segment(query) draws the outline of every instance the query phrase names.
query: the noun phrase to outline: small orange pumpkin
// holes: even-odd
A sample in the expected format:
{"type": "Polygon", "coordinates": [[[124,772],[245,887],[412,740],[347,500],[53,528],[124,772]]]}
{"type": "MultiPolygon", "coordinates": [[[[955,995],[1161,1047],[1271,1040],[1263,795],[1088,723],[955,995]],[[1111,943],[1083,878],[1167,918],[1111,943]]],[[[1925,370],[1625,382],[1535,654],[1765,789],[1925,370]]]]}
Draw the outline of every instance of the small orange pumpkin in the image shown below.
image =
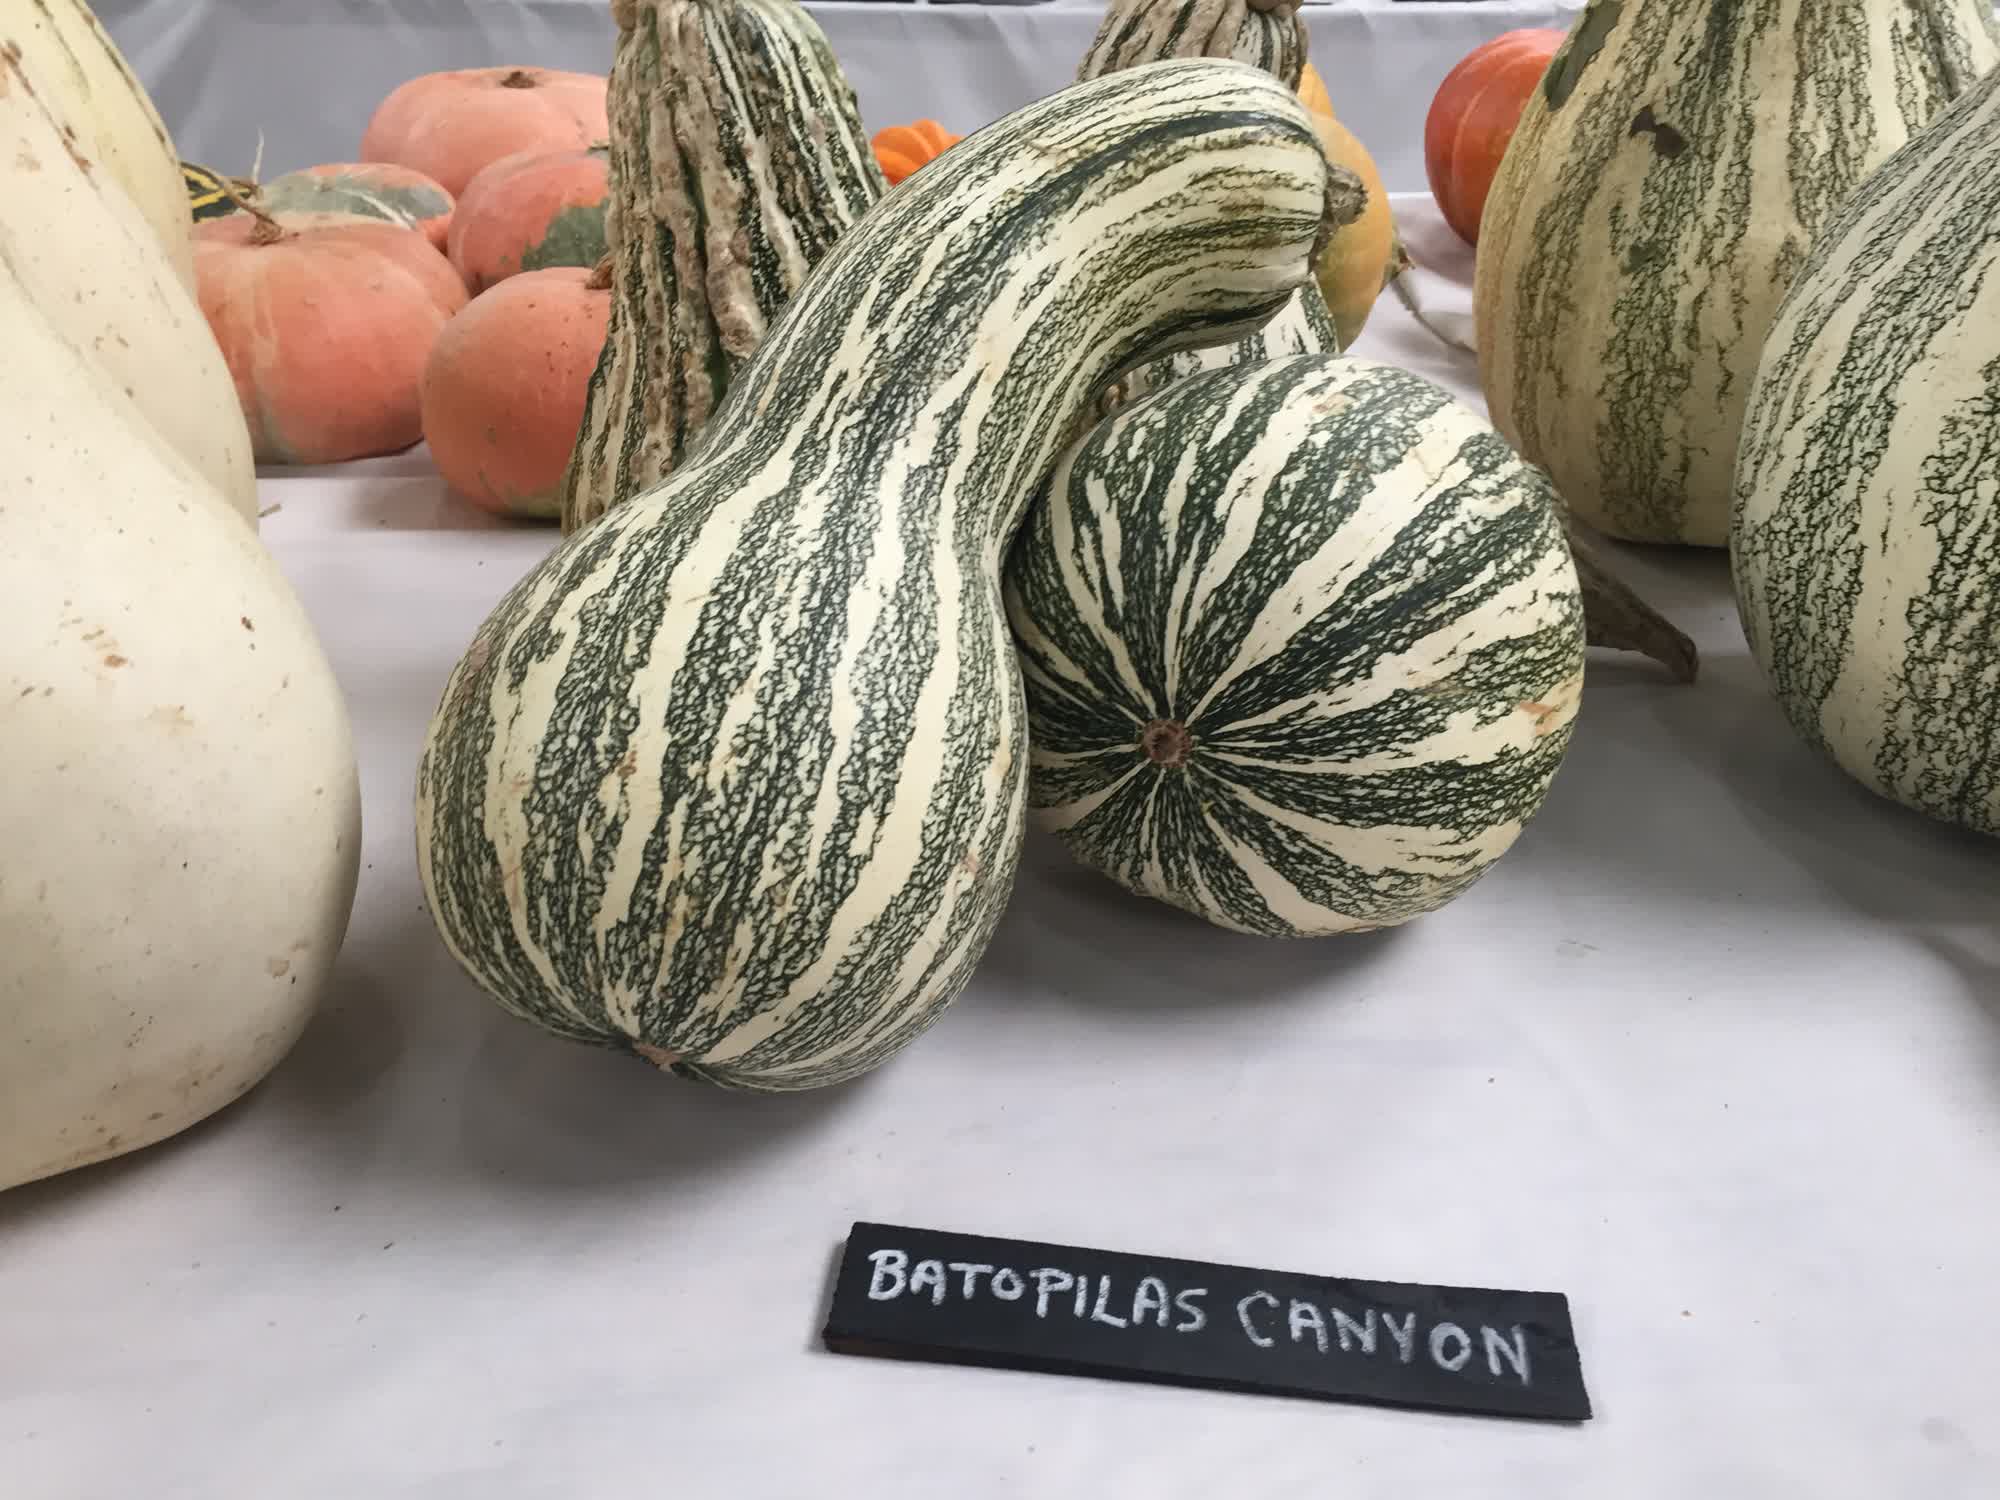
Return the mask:
{"type": "Polygon", "coordinates": [[[475,176],[460,199],[447,241],[448,256],[475,295],[514,274],[560,266],[592,268],[607,254],[605,216],[609,185],[608,148],[599,146],[580,151],[515,153],[490,164],[475,176]]]}
{"type": "Polygon", "coordinates": [[[317,465],[397,451],[414,444],[421,435],[418,384],[439,331],[468,298],[464,285],[445,257],[419,232],[375,221],[340,218],[305,229],[281,223],[260,211],[201,221],[194,230],[198,301],[231,371],[258,462],[317,465]]]}
{"type": "Polygon", "coordinates": [[[888,181],[893,187],[963,138],[946,131],[939,122],[926,118],[907,125],[890,126],[878,132],[872,139],[874,153],[888,181]]]}
{"type": "Polygon", "coordinates": [[[422,426],[433,460],[451,488],[489,512],[519,517],[556,520],[560,513],[560,489],[583,419],[588,385],[608,330],[611,270],[608,258],[594,269],[562,267],[519,273],[480,294],[447,324],[432,351],[421,381],[422,426]]]}
{"type": "Polygon", "coordinates": [[[1424,143],[1427,175],[1433,196],[1449,226],[1467,243],[1476,245],[1486,197],[1527,102],[1568,33],[1558,28],[1523,28],[1501,34],[1467,54],[1441,82],[1426,116],[1424,143]]]}
{"type": "Polygon", "coordinates": [[[528,67],[496,67],[423,74],[400,85],[377,107],[366,128],[360,149],[363,160],[398,163],[429,175],[456,198],[481,169],[501,157],[523,151],[553,152],[582,149],[609,137],[605,76],[528,67]]]}

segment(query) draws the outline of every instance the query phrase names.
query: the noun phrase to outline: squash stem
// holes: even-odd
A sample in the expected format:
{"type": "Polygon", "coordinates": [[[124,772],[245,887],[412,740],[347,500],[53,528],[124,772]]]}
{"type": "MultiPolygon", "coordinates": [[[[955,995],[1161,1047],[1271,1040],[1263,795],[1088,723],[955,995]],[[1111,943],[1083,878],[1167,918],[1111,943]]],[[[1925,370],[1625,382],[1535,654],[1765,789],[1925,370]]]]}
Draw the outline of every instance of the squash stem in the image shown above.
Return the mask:
{"type": "Polygon", "coordinates": [[[1639,596],[1637,592],[1611,571],[1590,531],[1572,517],[1564,515],[1566,531],[1582,594],[1588,645],[1641,653],[1664,665],[1678,683],[1694,682],[1699,666],[1698,651],[1693,641],[1639,596]]]}

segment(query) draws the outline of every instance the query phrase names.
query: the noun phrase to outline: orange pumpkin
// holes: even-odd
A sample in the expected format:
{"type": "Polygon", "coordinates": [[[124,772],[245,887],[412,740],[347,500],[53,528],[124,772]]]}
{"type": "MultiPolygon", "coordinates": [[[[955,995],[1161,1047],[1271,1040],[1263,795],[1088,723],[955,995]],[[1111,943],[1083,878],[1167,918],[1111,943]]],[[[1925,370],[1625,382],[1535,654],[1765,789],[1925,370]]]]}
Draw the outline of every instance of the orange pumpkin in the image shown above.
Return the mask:
{"type": "Polygon", "coordinates": [[[1297,92],[1313,120],[1324,154],[1334,163],[1353,171],[1362,181],[1368,199],[1360,217],[1332,234],[1315,265],[1315,276],[1334,320],[1343,349],[1351,347],[1363,330],[1375,302],[1392,272],[1398,236],[1386,188],[1370,152],[1336,117],[1322,79],[1310,63],[1305,64],[1297,92]]]}
{"type": "Polygon", "coordinates": [[[890,185],[899,183],[962,138],[946,131],[937,121],[925,118],[911,124],[886,127],[873,137],[872,144],[875,155],[890,185]]]}
{"type": "Polygon", "coordinates": [[[593,268],[607,253],[605,209],[609,188],[608,149],[595,147],[582,151],[514,153],[489,165],[475,176],[460,199],[447,242],[449,257],[474,295],[516,273],[562,266],[593,268]]]}
{"type": "Polygon", "coordinates": [[[1449,226],[1467,243],[1476,244],[1486,198],[1526,103],[1566,36],[1565,30],[1550,28],[1525,28],[1506,32],[1470,52],[1446,75],[1433,99],[1426,118],[1424,147],[1427,175],[1432,194],[1449,226]]]}
{"type": "Polygon", "coordinates": [[[392,162],[424,172],[457,197],[482,168],[504,156],[524,151],[558,152],[585,148],[610,136],[606,110],[607,80],[601,75],[543,69],[498,67],[424,74],[399,86],[377,107],[364,132],[360,154],[364,160],[392,162]]]}
{"type": "Polygon", "coordinates": [[[554,520],[560,515],[560,488],[584,415],[587,388],[606,337],[610,308],[610,262],[593,269],[562,267],[517,274],[479,295],[447,324],[431,354],[422,379],[422,427],[433,458],[449,486],[482,508],[498,514],[554,520]]]}
{"type": "Polygon", "coordinates": [[[415,231],[375,221],[339,219],[306,229],[285,225],[260,212],[201,221],[194,230],[199,303],[224,353],[260,463],[320,464],[397,451],[412,445],[420,435],[418,384],[439,331],[468,298],[462,282],[442,253],[415,231]]]}

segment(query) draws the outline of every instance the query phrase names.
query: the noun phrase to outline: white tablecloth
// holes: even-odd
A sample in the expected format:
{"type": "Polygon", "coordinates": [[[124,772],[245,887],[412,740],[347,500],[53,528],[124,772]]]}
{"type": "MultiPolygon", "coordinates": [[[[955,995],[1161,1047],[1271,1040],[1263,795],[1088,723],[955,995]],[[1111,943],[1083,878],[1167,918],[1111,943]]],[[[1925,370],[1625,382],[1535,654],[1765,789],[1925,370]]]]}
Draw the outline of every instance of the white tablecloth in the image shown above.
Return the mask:
{"type": "MultiPolygon", "coordinates": [[[[410,76],[435,69],[523,63],[607,71],[615,38],[607,0],[180,0],[97,0],[96,8],[156,100],[183,156],[233,173],[250,170],[262,133],[266,175],[353,156],[373,104],[410,76]]],[[[869,130],[931,116],[964,133],[1071,81],[1102,17],[1103,5],[1062,0],[1036,5],[910,5],[878,0],[812,0],[806,6],[818,18],[854,86],[869,130]]],[[[1569,24],[1582,0],[1339,0],[1307,6],[1312,56],[1343,118],[1369,146],[1391,190],[1425,189],[1420,136],[1425,112],[1443,74],[1477,44],[1512,27],[1569,24]]]]}
{"type": "MultiPolygon", "coordinates": [[[[1644,663],[1594,658],[1573,750],[1540,817],[1494,872],[1451,907],[1395,932],[1296,945],[1231,937],[1115,891],[1036,838],[1006,920],[970,990],[917,1045],[859,1083],[799,1098],[739,1097],[662,1077],[624,1057],[557,1042],[502,1014],[455,971],[420,904],[409,801],[421,735],[448,669],[495,598],[552,543],[550,531],[490,525],[446,494],[421,451],[346,470],[265,480],[266,537],[316,619],[353,705],[366,795],[366,869],[326,1009],[269,1082],[201,1128],[119,1162],[0,1195],[0,1493],[8,1500],[570,1500],[611,1495],[929,1500],[1426,1497],[1436,1500],[1992,1500],[2000,1465],[2000,960],[1992,847],[1870,798],[1794,742],[1742,649],[1720,559],[1631,555],[1631,568],[1706,648],[1702,681],[1681,689],[1644,663]],[[857,1217],[1379,1279],[1561,1290],[1570,1295],[1597,1418],[1552,1426],[833,1356],[816,1344],[836,1247],[857,1217]]],[[[1386,304],[1361,348],[1470,390],[1470,369],[1386,304]]],[[[1464,310],[1467,261],[1420,201],[1399,203],[1439,307],[1464,310]]]]}

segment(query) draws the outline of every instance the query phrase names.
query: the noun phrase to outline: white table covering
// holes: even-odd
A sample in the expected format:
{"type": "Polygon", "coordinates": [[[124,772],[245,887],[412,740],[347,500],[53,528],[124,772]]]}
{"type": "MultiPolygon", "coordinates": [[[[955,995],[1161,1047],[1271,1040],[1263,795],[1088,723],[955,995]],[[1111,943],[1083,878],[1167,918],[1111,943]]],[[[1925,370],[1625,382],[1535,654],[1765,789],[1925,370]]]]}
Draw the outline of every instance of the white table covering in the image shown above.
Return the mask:
{"type": "MultiPolygon", "coordinates": [[[[557,1042],[503,1015],[455,971],[423,911],[412,858],[411,785],[422,732],[447,671],[494,599],[552,543],[549,530],[492,525],[444,492],[423,454],[264,482],[266,538],[315,618],[352,703],[366,796],[366,869],[326,1009],[268,1083],[203,1127],[119,1162],[0,1195],[0,1494],[11,1500],[570,1500],[603,1495],[1131,1500],[1256,1496],[1578,1500],[1992,1500],[2000,1461],[2000,963],[1992,848],[1870,798],[1794,742],[1742,649],[1720,559],[1630,555],[1632,569],[1706,649],[1700,684],[1680,689],[1645,663],[1594,658],[1574,747],[1543,812],[1511,854],[1455,905],[1396,932],[1296,945],[1228,936],[1113,890],[1038,837],[1001,930],[969,992],[916,1046],[859,1083],[799,1098],[739,1097],[658,1076],[628,1058],[557,1042]],[[1345,1275],[1567,1291],[1598,1416],[1571,1428],[837,1356],[816,1345],[835,1251],[856,1217],[1345,1275]]],[[[1470,368],[1385,303],[1359,352],[1419,369],[1473,398],[1470,368]]],[[[1469,263],[1420,200],[1399,203],[1438,307],[1463,312],[1469,263]]]]}
{"type": "MultiPolygon", "coordinates": [[[[373,104],[408,77],[436,69],[527,63],[602,72],[609,69],[615,36],[607,0],[180,0],[97,0],[96,8],[157,101],[183,156],[232,173],[249,171],[263,136],[265,175],[352,157],[373,104]]],[[[1102,18],[1103,5],[1062,0],[1030,5],[900,4],[884,0],[808,0],[856,91],[867,129],[934,116],[961,134],[1070,82],[1102,18]]],[[[1390,190],[1424,190],[1421,125],[1439,80],[1467,51],[1502,31],[1522,26],[1568,25],[1582,0],[1338,0],[1306,6],[1313,58],[1343,118],[1370,148],[1390,190]]]]}

